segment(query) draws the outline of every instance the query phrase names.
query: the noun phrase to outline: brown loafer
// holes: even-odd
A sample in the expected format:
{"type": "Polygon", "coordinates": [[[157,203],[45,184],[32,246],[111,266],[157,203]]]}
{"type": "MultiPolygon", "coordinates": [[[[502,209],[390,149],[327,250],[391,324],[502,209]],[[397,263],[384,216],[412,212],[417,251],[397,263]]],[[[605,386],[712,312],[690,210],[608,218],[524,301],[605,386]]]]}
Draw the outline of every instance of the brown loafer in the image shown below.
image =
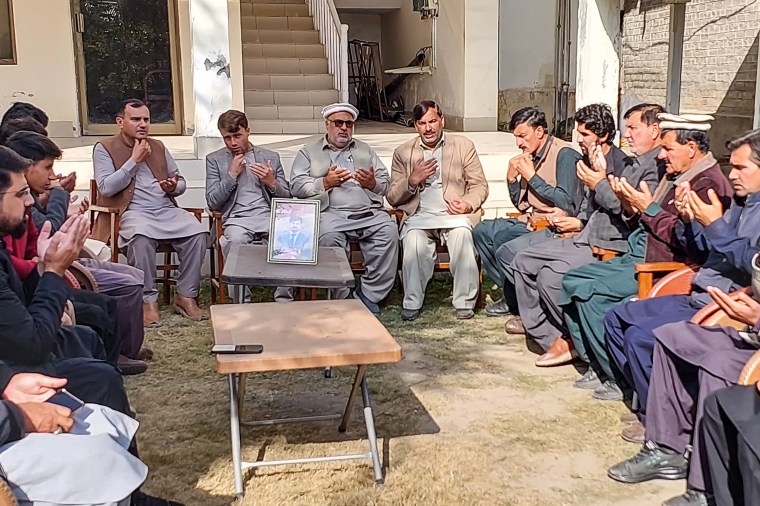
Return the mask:
{"type": "Polygon", "coordinates": [[[639,421],[638,417],[635,413],[631,412],[627,412],[620,416],[620,422],[622,423],[629,424],[634,423],[639,421]]]}
{"type": "Polygon", "coordinates": [[[137,355],[136,359],[144,361],[149,361],[153,359],[154,355],[154,353],[152,349],[146,347],[142,347],[139,351],[137,355]]]}
{"type": "Polygon", "coordinates": [[[519,334],[524,334],[526,333],[521,317],[517,316],[508,319],[505,323],[505,332],[512,335],[519,334]]]}
{"type": "Polygon", "coordinates": [[[145,327],[153,328],[161,326],[161,319],[159,310],[157,302],[143,302],[143,313],[144,311],[143,319],[145,327]]]}
{"type": "Polygon", "coordinates": [[[560,336],[555,341],[547,352],[542,355],[534,362],[537,367],[548,367],[562,365],[570,362],[578,355],[571,341],[567,340],[560,336]]]}
{"type": "Polygon", "coordinates": [[[195,299],[186,297],[179,295],[175,295],[173,309],[174,313],[178,314],[185,318],[195,321],[208,320],[208,314],[199,307],[195,299]]]}
{"type": "Polygon", "coordinates": [[[626,441],[633,443],[639,444],[643,444],[645,440],[645,426],[641,422],[637,420],[637,421],[628,425],[622,429],[621,433],[621,437],[626,441]]]}
{"type": "Polygon", "coordinates": [[[125,356],[121,355],[118,358],[117,365],[123,375],[136,375],[141,374],[147,371],[148,366],[146,362],[139,360],[131,359],[125,356]]]}

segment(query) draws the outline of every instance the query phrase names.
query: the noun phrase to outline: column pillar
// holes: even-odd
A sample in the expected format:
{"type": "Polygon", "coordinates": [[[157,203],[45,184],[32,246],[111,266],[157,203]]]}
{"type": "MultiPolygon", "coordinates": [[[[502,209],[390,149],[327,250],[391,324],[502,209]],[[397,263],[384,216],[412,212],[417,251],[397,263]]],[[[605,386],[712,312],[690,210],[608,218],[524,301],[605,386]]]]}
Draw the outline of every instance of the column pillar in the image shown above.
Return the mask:
{"type": "Polygon", "coordinates": [[[190,27],[192,43],[191,51],[192,65],[193,94],[195,109],[194,122],[195,126],[194,137],[195,154],[200,158],[223,145],[216,125],[219,115],[233,106],[233,88],[230,73],[231,67],[228,2],[216,0],[189,0],[190,27]]]}

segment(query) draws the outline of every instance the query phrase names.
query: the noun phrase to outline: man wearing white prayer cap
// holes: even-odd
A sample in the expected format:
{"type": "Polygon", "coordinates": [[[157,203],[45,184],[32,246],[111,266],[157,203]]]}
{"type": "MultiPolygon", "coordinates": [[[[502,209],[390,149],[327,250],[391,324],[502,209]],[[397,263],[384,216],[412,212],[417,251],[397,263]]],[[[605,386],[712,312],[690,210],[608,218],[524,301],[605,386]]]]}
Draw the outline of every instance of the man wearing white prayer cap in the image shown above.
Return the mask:
{"type": "MultiPolygon", "coordinates": [[[[383,199],[388,190],[390,182],[389,173],[373,149],[365,143],[352,137],[359,110],[349,103],[336,103],[327,106],[322,110],[327,132],[325,136],[302,147],[296,156],[291,169],[291,192],[294,197],[315,199],[321,202],[319,245],[324,246],[343,247],[349,255],[349,241],[358,243],[361,249],[366,271],[354,293],[376,316],[380,311],[378,303],[384,299],[393,287],[397,268],[398,250],[398,230],[395,223],[384,209],[383,199]]],[[[331,292],[332,298],[348,298],[349,289],[338,289],[331,292]]]]}

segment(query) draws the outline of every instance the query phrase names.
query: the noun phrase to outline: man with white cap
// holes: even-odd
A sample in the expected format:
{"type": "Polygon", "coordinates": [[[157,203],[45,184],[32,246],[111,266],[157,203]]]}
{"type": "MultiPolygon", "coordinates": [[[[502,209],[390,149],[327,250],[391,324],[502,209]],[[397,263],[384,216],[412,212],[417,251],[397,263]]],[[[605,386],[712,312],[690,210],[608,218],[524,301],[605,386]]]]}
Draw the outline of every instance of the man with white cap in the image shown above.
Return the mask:
{"type": "Polygon", "coordinates": [[[687,476],[687,493],[666,502],[667,506],[712,504],[703,445],[698,432],[706,397],[710,392],[736,382],[743,365],[755,352],[757,337],[744,339],[738,333],[717,327],[703,328],[687,322],[699,308],[714,300],[734,318],[756,325],[758,318],[757,304],[747,297],[733,305],[725,294],[750,285],[754,257],[760,247],[760,168],[757,163],[760,152],[760,132],[751,132],[726,144],[731,154],[731,170],[728,177],[735,189],[734,201],[725,213],[716,192],[709,189],[707,202],[687,188],[675,194],[677,206],[688,223],[685,234],[694,238],[693,247],[708,253],[707,259],[694,277],[691,295],[666,296],[628,304],[608,314],[605,325],[617,332],[607,338],[615,362],[628,361],[617,366],[632,379],[639,398],[646,402],[644,445],[637,455],[609,469],[608,475],[617,481],[635,483],[656,479],[679,479],[687,476]],[[751,317],[745,320],[739,313],[744,308],[751,317]]]}
{"type": "MultiPolygon", "coordinates": [[[[398,231],[395,223],[384,209],[383,199],[389,188],[390,180],[388,172],[373,149],[365,143],[353,138],[354,126],[359,112],[352,104],[335,102],[322,110],[327,132],[324,137],[303,146],[296,156],[291,169],[291,192],[294,197],[315,199],[321,202],[319,245],[324,246],[343,247],[349,255],[349,241],[357,241],[362,251],[366,272],[361,278],[361,283],[353,295],[359,299],[376,315],[380,314],[379,302],[383,300],[393,287],[398,261],[398,231]]],[[[335,298],[348,298],[349,289],[338,289],[330,294],[335,298]]]]}

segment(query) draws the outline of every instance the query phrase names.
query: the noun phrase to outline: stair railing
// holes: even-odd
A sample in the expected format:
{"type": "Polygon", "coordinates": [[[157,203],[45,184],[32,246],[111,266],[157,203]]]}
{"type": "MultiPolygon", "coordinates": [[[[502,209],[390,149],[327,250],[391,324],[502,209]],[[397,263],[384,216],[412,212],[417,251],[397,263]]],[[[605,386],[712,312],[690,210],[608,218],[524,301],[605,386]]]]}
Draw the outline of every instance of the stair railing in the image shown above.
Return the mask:
{"type": "Polygon", "coordinates": [[[315,29],[320,33],[320,40],[325,49],[329,71],[333,76],[334,88],[339,91],[341,102],[348,102],[348,25],[341,23],[333,0],[307,0],[310,14],[314,18],[315,29]]]}

